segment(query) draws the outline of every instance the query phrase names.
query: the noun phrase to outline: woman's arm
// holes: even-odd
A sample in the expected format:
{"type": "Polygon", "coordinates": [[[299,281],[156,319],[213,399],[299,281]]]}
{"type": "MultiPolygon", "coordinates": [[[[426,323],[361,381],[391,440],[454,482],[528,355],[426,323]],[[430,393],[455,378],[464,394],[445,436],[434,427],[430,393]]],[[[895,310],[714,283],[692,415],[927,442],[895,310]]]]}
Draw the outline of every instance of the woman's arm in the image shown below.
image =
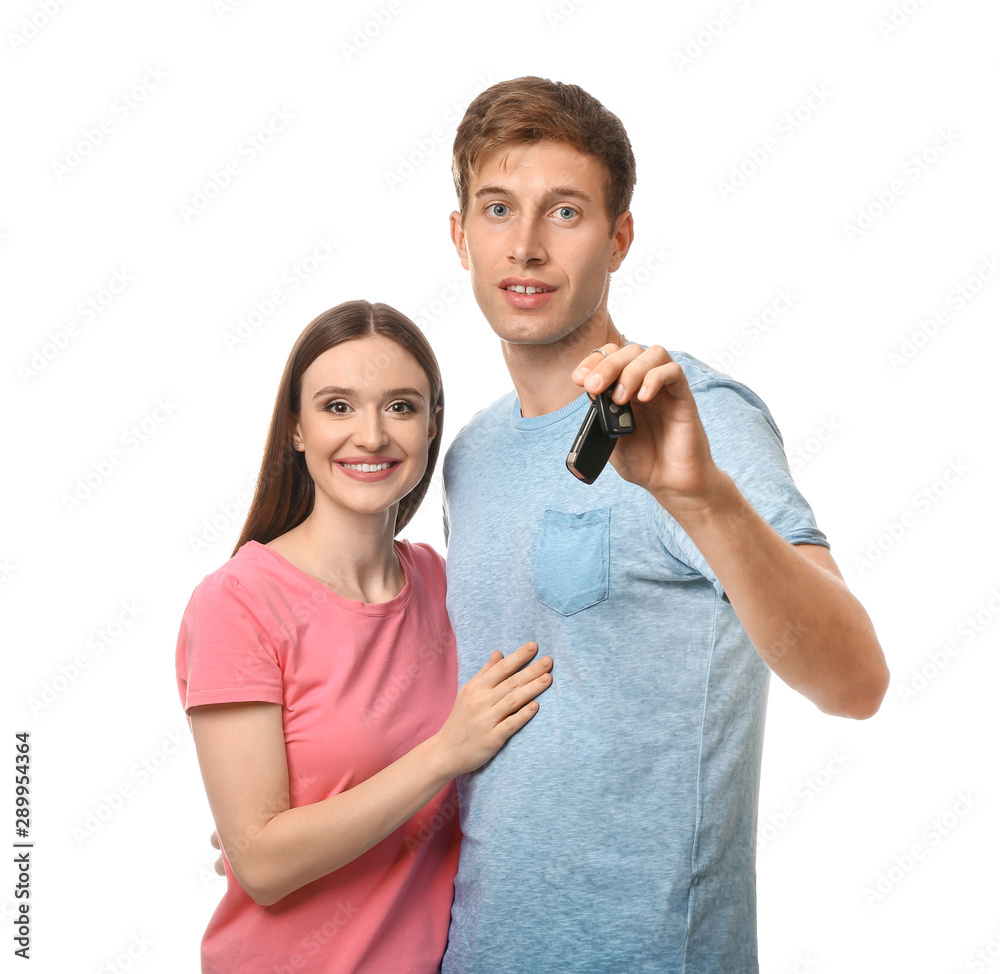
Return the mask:
{"type": "Polygon", "coordinates": [[[295,890],[351,862],[402,825],[458,775],[481,766],[538,711],[534,698],[550,684],[551,657],[545,657],[526,667],[538,647],[529,642],[507,657],[495,651],[487,665],[460,690],[450,715],[439,732],[366,781],[319,803],[289,808],[289,785],[280,706],[264,702],[196,706],[189,711],[204,784],[221,841],[238,882],[257,903],[269,906],[295,890]]]}

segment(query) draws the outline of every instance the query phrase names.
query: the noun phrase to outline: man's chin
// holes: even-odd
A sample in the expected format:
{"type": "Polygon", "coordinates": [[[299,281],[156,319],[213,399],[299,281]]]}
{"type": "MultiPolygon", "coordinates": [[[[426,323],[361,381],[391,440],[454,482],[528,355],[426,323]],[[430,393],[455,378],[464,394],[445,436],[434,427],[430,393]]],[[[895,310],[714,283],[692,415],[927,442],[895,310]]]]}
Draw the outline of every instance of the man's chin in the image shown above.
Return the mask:
{"type": "Polygon", "coordinates": [[[569,333],[557,330],[551,331],[544,329],[534,329],[530,331],[514,329],[507,327],[493,327],[493,331],[503,344],[515,347],[543,347],[561,344],[567,338],[569,333]]]}
{"type": "Polygon", "coordinates": [[[480,308],[497,338],[505,345],[528,348],[559,346],[576,350],[588,345],[581,353],[581,357],[593,346],[592,335],[598,330],[594,324],[600,309],[582,321],[574,320],[569,322],[553,313],[553,309],[517,311],[507,307],[499,308],[492,307],[484,308],[480,303],[480,308]]]}

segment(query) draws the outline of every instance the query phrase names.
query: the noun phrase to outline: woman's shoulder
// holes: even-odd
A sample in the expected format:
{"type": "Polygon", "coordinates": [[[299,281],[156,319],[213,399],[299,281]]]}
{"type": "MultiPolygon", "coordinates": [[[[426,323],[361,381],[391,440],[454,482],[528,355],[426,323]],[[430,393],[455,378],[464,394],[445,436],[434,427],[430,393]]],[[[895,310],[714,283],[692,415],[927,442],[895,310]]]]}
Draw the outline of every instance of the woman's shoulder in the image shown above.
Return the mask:
{"type": "Polygon", "coordinates": [[[252,541],[246,543],[226,562],[205,576],[196,587],[191,600],[217,602],[259,602],[263,591],[274,587],[280,581],[269,559],[262,557],[264,546],[252,541]]]}
{"type": "Polygon", "coordinates": [[[415,574],[431,586],[443,585],[446,577],[446,565],[444,557],[435,550],[430,544],[422,542],[410,542],[404,539],[397,539],[395,543],[396,552],[405,566],[413,570],[409,575],[415,574]]]}
{"type": "Polygon", "coordinates": [[[405,556],[413,563],[421,567],[430,566],[444,570],[445,558],[432,546],[425,542],[411,542],[405,539],[396,539],[395,546],[398,554],[405,556]]]}

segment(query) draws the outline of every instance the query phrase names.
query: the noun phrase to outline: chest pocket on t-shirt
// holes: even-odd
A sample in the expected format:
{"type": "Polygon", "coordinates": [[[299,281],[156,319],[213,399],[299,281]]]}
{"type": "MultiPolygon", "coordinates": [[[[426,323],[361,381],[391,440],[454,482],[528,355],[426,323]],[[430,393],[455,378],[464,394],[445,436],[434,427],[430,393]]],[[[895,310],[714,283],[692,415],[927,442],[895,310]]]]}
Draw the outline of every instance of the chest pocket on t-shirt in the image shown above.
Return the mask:
{"type": "Polygon", "coordinates": [[[538,600],[563,615],[571,615],[607,599],[609,594],[610,534],[610,507],[577,514],[549,510],[545,512],[536,565],[535,587],[538,600]]]}

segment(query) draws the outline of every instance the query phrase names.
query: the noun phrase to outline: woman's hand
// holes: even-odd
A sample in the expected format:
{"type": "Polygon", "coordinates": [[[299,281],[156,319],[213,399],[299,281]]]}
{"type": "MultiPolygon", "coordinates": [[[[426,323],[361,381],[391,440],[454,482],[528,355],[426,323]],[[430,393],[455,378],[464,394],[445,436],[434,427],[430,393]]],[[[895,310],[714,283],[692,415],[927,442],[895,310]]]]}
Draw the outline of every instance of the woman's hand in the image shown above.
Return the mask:
{"type": "Polygon", "coordinates": [[[435,737],[442,750],[450,772],[454,776],[477,769],[493,757],[503,744],[532,718],[539,708],[536,698],[551,684],[552,658],[546,656],[526,666],[539,650],[536,643],[528,642],[506,657],[495,650],[486,665],[460,689],[451,713],[442,728],[435,737]]]}
{"type": "Polygon", "coordinates": [[[210,806],[233,873],[250,896],[265,906],[352,861],[394,831],[436,795],[455,776],[483,765],[539,709],[533,699],[551,683],[551,658],[546,657],[528,666],[539,647],[529,642],[507,657],[495,651],[486,666],[459,691],[452,711],[441,730],[368,779],[321,802],[289,808],[289,781],[280,704],[234,703],[191,707],[192,728],[210,806]]]}

